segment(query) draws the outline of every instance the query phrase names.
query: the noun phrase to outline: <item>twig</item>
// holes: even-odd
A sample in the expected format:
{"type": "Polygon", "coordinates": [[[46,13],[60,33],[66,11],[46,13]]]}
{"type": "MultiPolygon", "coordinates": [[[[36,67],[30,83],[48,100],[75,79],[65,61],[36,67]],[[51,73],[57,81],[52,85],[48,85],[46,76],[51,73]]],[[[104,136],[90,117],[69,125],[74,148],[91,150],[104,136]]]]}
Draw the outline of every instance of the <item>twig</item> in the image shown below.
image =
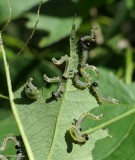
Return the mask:
{"type": "Polygon", "coordinates": [[[9,15],[8,20],[7,22],[1,31],[2,34],[7,27],[10,22],[11,18],[11,14],[12,12],[10,0],[6,0],[8,1],[9,15]]]}
{"type": "Polygon", "coordinates": [[[39,17],[40,11],[42,4],[43,0],[41,0],[37,11],[37,18],[34,28],[31,33],[29,37],[26,42],[22,48],[17,54],[16,57],[8,64],[12,64],[22,52],[26,47],[32,38],[35,32],[39,21],[39,17]]]}

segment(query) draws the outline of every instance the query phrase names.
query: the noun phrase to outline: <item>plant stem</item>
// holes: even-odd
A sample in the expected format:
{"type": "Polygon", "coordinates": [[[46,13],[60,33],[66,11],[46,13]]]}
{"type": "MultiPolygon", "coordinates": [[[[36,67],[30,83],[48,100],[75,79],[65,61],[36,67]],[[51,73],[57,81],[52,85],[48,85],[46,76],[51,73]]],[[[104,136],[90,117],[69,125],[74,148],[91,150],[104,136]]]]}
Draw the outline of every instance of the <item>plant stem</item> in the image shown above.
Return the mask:
{"type": "Polygon", "coordinates": [[[0,93],[0,98],[7,99],[9,100],[9,97],[5,96],[1,94],[0,93]]]}
{"type": "Polygon", "coordinates": [[[126,64],[125,79],[125,83],[127,84],[131,84],[132,80],[133,70],[134,70],[133,57],[133,52],[131,47],[129,47],[128,49],[127,47],[126,54],[126,58],[125,56],[126,60],[125,58],[126,64]]]}
{"type": "Polygon", "coordinates": [[[5,70],[7,82],[8,89],[9,95],[10,104],[14,115],[20,131],[21,133],[21,135],[25,144],[27,151],[28,154],[30,159],[33,160],[34,160],[33,153],[32,155],[31,147],[29,145],[27,138],[25,134],[24,129],[21,122],[19,118],[19,115],[18,115],[16,107],[14,102],[14,98],[12,90],[11,80],[10,77],[9,66],[6,59],[6,55],[3,44],[1,34],[0,35],[0,51],[2,54],[3,59],[4,63],[5,70]]]}

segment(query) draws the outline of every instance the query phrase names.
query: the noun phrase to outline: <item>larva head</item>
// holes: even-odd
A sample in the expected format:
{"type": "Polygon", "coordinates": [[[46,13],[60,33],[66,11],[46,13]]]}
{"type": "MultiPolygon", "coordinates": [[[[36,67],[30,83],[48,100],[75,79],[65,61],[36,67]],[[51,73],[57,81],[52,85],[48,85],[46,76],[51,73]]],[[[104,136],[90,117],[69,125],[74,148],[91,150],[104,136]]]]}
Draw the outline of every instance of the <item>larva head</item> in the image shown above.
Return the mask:
{"type": "Polygon", "coordinates": [[[95,41],[92,41],[89,37],[91,36],[83,36],[85,37],[81,37],[78,42],[79,46],[80,49],[83,50],[88,50],[94,47],[95,45],[95,41]]]}
{"type": "Polygon", "coordinates": [[[94,32],[96,28],[93,28],[90,33],[90,35],[84,36],[80,38],[78,42],[79,44],[79,48],[82,50],[88,50],[94,47],[95,45],[95,40],[96,42],[95,37],[95,33],[94,32]]]}
{"type": "Polygon", "coordinates": [[[21,146],[19,145],[15,145],[15,149],[21,149],[21,146]]]}
{"type": "Polygon", "coordinates": [[[92,84],[95,88],[96,86],[97,88],[98,84],[97,82],[93,82],[92,84]]]}
{"type": "Polygon", "coordinates": [[[82,135],[84,136],[86,140],[89,140],[89,138],[87,134],[82,135]]]}

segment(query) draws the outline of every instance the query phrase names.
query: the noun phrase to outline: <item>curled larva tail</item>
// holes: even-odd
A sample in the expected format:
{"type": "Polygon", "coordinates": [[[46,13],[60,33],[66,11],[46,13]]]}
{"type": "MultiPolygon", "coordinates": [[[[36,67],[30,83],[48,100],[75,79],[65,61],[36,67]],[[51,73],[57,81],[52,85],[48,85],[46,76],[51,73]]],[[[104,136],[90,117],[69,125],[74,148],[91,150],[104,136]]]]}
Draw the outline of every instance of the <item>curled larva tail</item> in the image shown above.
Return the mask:
{"type": "Polygon", "coordinates": [[[56,83],[61,81],[61,78],[60,77],[56,77],[50,78],[45,74],[44,73],[43,77],[46,82],[51,83],[56,83]]]}
{"type": "Polygon", "coordinates": [[[26,95],[29,99],[36,100],[37,100],[39,95],[39,91],[38,91],[37,87],[36,87],[32,84],[33,78],[29,77],[31,78],[28,78],[27,82],[24,88],[24,91],[26,95]]]}

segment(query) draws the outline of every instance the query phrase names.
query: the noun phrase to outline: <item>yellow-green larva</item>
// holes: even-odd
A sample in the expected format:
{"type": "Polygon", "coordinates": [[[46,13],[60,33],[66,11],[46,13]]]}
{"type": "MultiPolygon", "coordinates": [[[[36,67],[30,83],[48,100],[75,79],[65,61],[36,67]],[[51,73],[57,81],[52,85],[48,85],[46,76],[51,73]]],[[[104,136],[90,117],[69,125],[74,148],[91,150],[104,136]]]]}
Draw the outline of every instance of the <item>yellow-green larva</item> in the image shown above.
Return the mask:
{"type": "Polygon", "coordinates": [[[103,114],[97,116],[92,113],[88,112],[84,113],[76,120],[75,118],[74,121],[72,124],[71,128],[69,130],[71,137],[76,141],[80,143],[85,143],[89,138],[87,134],[81,130],[81,122],[85,119],[83,118],[89,117],[94,120],[99,120],[103,118],[103,114]]]}

